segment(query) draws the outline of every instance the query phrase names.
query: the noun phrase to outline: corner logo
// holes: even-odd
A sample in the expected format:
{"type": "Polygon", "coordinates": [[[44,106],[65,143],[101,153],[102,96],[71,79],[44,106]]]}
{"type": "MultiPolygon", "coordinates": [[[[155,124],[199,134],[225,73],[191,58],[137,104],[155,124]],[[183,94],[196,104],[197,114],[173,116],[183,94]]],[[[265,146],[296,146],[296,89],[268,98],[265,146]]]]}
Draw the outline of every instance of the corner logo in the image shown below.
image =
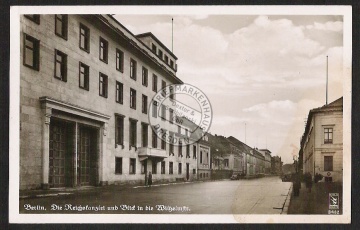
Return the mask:
{"type": "Polygon", "coordinates": [[[329,209],[339,209],[339,193],[329,193],[329,209]]]}
{"type": "Polygon", "coordinates": [[[208,98],[201,90],[194,86],[187,84],[175,84],[167,86],[156,93],[149,105],[148,116],[151,127],[158,138],[172,145],[177,146],[188,145],[196,142],[203,137],[210,127],[213,115],[211,105],[208,98]]]}

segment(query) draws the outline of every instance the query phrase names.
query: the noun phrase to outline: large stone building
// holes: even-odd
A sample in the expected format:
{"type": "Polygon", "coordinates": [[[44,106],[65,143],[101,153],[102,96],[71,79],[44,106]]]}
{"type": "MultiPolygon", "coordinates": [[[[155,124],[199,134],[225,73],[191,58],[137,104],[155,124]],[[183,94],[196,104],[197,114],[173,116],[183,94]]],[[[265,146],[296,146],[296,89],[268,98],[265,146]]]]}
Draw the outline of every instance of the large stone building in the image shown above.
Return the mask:
{"type": "Polygon", "coordinates": [[[307,120],[305,131],[301,140],[301,154],[303,158],[303,174],[308,172],[314,177],[317,173],[323,175],[323,181],[331,181],[342,182],[343,172],[343,98],[340,98],[335,101],[327,105],[310,110],[307,120]]]}
{"type": "Polygon", "coordinates": [[[282,173],[282,169],[283,163],[281,159],[282,158],[278,156],[274,156],[272,157],[271,158],[271,172],[272,174],[281,175],[282,173]]]}
{"type": "MultiPolygon", "coordinates": [[[[171,136],[180,131],[181,135],[186,135],[185,130],[172,122],[172,110],[165,111],[161,117],[149,108],[152,97],[161,89],[170,84],[182,84],[181,80],[176,77],[177,57],[151,33],[134,35],[110,15],[22,15],[20,19],[21,25],[21,59],[23,63],[20,70],[20,189],[59,187],[71,187],[89,185],[99,185],[143,182],[145,171],[152,171],[154,180],[175,180],[179,178],[192,179],[197,166],[196,159],[183,155],[183,146],[175,146],[157,138],[150,126],[148,116],[157,116],[165,131],[171,136]]],[[[194,149],[189,147],[190,153],[194,149]]]]}

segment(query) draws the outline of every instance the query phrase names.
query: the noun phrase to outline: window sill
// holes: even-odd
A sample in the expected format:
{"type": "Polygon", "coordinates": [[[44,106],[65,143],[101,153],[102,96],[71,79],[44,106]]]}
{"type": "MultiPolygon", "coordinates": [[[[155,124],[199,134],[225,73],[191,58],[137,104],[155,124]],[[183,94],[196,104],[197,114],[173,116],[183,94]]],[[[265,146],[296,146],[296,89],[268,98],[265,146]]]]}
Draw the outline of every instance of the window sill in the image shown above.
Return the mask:
{"type": "Polygon", "coordinates": [[[115,144],[115,148],[119,148],[117,147],[121,146],[121,149],[124,149],[124,144],[115,144]]]}

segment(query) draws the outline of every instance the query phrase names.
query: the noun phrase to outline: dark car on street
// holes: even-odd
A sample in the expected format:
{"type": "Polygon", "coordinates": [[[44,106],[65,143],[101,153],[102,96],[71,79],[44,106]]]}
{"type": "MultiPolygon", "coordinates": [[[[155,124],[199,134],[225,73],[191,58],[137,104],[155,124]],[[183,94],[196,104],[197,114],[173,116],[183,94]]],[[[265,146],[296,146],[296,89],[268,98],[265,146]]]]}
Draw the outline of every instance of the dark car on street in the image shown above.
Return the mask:
{"type": "Polygon", "coordinates": [[[284,174],[281,179],[282,179],[282,182],[291,182],[292,180],[292,174],[284,174]]]}
{"type": "Polygon", "coordinates": [[[229,178],[232,180],[239,180],[241,176],[239,173],[233,173],[231,177],[229,178]]]}

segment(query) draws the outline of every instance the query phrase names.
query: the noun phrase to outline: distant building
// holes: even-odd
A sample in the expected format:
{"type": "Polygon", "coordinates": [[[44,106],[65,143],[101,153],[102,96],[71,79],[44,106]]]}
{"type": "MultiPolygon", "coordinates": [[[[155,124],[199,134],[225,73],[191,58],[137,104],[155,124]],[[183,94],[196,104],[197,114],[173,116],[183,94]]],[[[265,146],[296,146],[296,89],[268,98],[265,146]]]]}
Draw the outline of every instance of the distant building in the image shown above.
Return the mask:
{"type": "Polygon", "coordinates": [[[282,173],[282,168],[283,162],[281,161],[281,157],[277,156],[273,156],[271,159],[271,172],[272,174],[281,175],[282,173]]]}
{"type": "Polygon", "coordinates": [[[211,179],[211,154],[209,142],[209,138],[206,133],[201,139],[197,141],[197,143],[193,145],[193,150],[194,154],[196,151],[197,155],[197,179],[203,180],[207,180],[211,179]]]}
{"type": "Polygon", "coordinates": [[[310,110],[307,121],[305,130],[301,140],[301,148],[303,159],[303,172],[305,173],[309,172],[313,177],[317,173],[322,174],[324,177],[323,181],[338,181],[342,182],[343,178],[343,99],[342,97],[327,105],[310,110]]]}
{"type": "Polygon", "coordinates": [[[267,174],[271,173],[271,151],[267,149],[259,149],[258,151],[262,153],[265,159],[265,173],[267,174]]]}

